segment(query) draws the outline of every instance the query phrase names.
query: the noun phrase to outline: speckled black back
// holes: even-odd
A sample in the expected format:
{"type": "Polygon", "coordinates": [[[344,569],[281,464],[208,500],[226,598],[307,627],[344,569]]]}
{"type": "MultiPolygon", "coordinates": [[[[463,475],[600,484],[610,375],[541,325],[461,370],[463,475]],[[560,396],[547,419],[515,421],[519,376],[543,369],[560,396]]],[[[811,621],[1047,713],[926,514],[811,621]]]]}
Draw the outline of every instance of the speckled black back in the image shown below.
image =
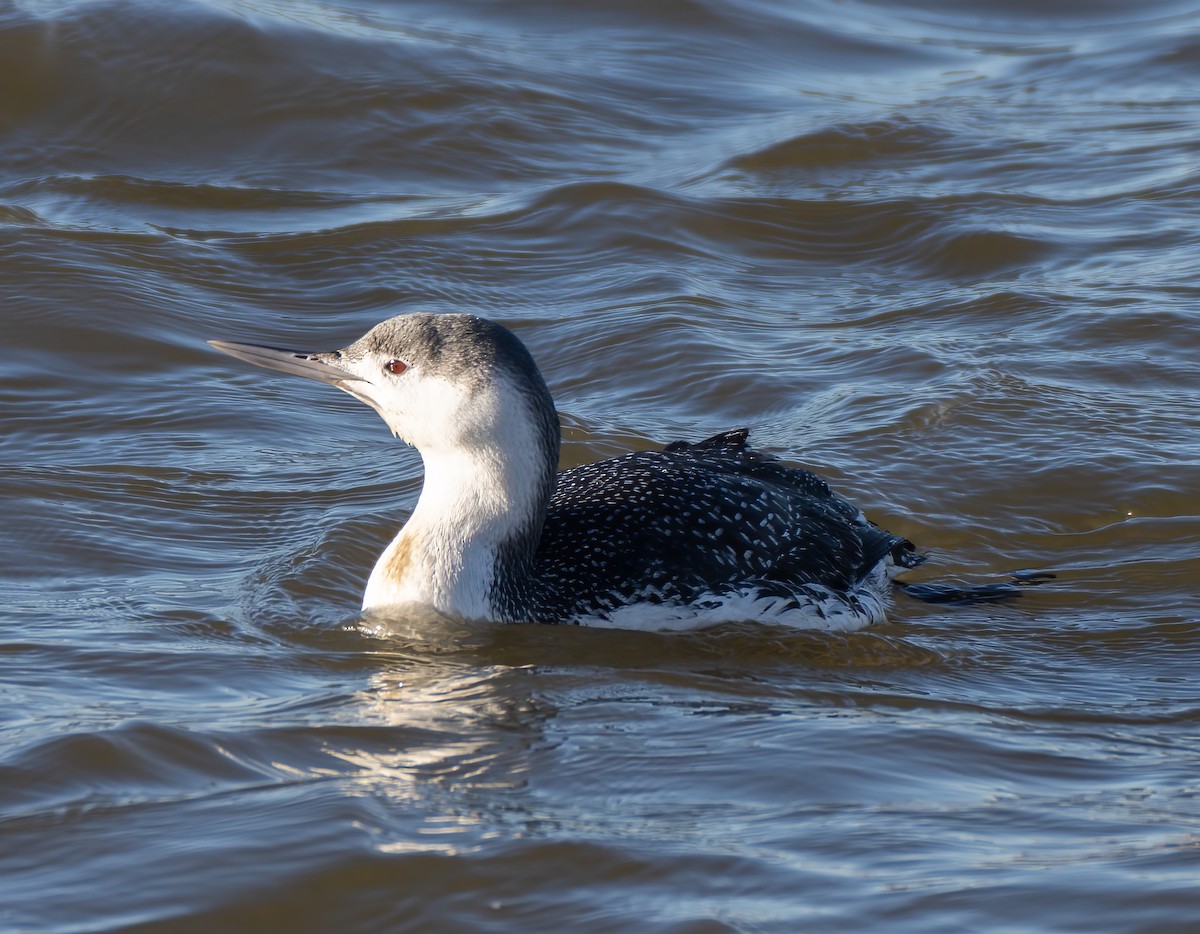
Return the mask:
{"type": "Polygon", "coordinates": [[[745,448],[748,431],[739,428],[693,445],[677,441],[661,451],[640,452],[560,472],[530,577],[518,593],[508,594],[517,617],[547,622],[603,613],[634,601],[691,603],[705,595],[727,593],[749,586],[788,598],[802,593],[805,585],[820,585],[853,601],[852,588],[891,551],[901,565],[920,562],[908,542],[860,519],[858,509],[833,493],[821,478],[745,448]]]}

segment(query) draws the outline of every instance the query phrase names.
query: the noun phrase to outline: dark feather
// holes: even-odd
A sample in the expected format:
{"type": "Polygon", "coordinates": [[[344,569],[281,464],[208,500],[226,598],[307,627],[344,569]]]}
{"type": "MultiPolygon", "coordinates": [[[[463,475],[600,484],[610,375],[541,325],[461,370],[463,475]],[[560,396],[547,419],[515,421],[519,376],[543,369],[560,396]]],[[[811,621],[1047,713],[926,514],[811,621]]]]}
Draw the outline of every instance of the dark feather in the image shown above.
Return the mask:
{"type": "Polygon", "coordinates": [[[608,611],[651,594],[663,602],[691,603],[707,594],[721,594],[753,586],[762,592],[795,598],[807,585],[827,589],[853,605],[855,587],[890,553],[908,567],[920,561],[909,542],[866,521],[857,508],[832,492],[824,480],[747,447],[748,429],[738,428],[695,443],[673,442],[660,451],[640,452],[560,472],[531,572],[514,601],[536,608],[537,620],[554,621],[608,611]]]}

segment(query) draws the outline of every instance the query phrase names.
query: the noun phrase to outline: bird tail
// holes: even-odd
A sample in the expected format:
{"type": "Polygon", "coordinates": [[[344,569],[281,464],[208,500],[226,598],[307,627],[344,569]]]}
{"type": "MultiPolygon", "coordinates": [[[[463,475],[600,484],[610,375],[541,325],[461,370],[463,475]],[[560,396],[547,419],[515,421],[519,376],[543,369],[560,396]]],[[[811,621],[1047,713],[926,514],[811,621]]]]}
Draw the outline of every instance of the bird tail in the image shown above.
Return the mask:
{"type": "Polygon", "coordinates": [[[1056,574],[1044,572],[1021,571],[1012,573],[1008,581],[983,584],[974,584],[939,582],[910,583],[895,582],[897,586],[907,595],[927,603],[951,605],[973,605],[1009,602],[1020,597],[1024,587],[1039,585],[1055,578],[1056,574]]]}

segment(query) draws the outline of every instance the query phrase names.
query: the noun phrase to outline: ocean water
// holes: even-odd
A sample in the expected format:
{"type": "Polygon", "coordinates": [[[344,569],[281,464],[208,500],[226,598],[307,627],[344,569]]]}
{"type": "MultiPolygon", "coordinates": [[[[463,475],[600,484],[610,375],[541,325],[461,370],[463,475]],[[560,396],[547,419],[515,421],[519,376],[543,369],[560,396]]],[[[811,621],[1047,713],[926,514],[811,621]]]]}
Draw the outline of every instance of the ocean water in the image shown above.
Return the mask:
{"type": "Polygon", "coordinates": [[[1192,2],[773,0],[355,2],[351,0],[16,0],[0,6],[0,595],[0,930],[19,932],[177,931],[716,932],[1196,931],[1200,912],[1200,12],[1192,2]],[[417,499],[421,463],[369,410],[329,388],[259,372],[210,351],[209,337],[331,350],[396,312],[473,311],[513,327],[540,363],[563,417],[565,466],[746,424],[756,445],[821,473],[879,522],[932,554],[916,578],[992,581],[1026,568],[1058,575],[1008,606],[932,606],[898,596],[888,623],[843,636],[738,624],[686,635],[395,618],[384,634],[356,612],[368,569],[417,499]]]}

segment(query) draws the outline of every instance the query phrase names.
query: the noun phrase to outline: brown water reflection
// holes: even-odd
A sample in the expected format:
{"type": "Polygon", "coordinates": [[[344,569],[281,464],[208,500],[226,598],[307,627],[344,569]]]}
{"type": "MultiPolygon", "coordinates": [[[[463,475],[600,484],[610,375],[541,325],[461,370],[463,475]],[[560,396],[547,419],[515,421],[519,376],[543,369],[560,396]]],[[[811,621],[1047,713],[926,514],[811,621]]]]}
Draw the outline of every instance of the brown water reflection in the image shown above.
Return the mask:
{"type": "Polygon", "coordinates": [[[0,423],[4,634],[0,649],[0,927],[18,931],[412,931],[1191,930],[1198,912],[1196,585],[1200,541],[1195,123],[1200,21],[1188,3],[891,4],[747,2],[412,4],[22,0],[0,10],[0,286],[4,293],[0,423]],[[392,313],[418,309],[479,311],[516,328],[544,369],[565,423],[565,465],[749,424],[759,445],[821,472],[881,522],[932,552],[929,576],[995,579],[1025,567],[1059,575],[1008,607],[940,607],[899,599],[888,625],[845,637],[738,626],[684,637],[356,616],[366,570],[415,501],[421,462],[349,399],[230,368],[205,349],[205,337],[335,347],[392,313]]]}

